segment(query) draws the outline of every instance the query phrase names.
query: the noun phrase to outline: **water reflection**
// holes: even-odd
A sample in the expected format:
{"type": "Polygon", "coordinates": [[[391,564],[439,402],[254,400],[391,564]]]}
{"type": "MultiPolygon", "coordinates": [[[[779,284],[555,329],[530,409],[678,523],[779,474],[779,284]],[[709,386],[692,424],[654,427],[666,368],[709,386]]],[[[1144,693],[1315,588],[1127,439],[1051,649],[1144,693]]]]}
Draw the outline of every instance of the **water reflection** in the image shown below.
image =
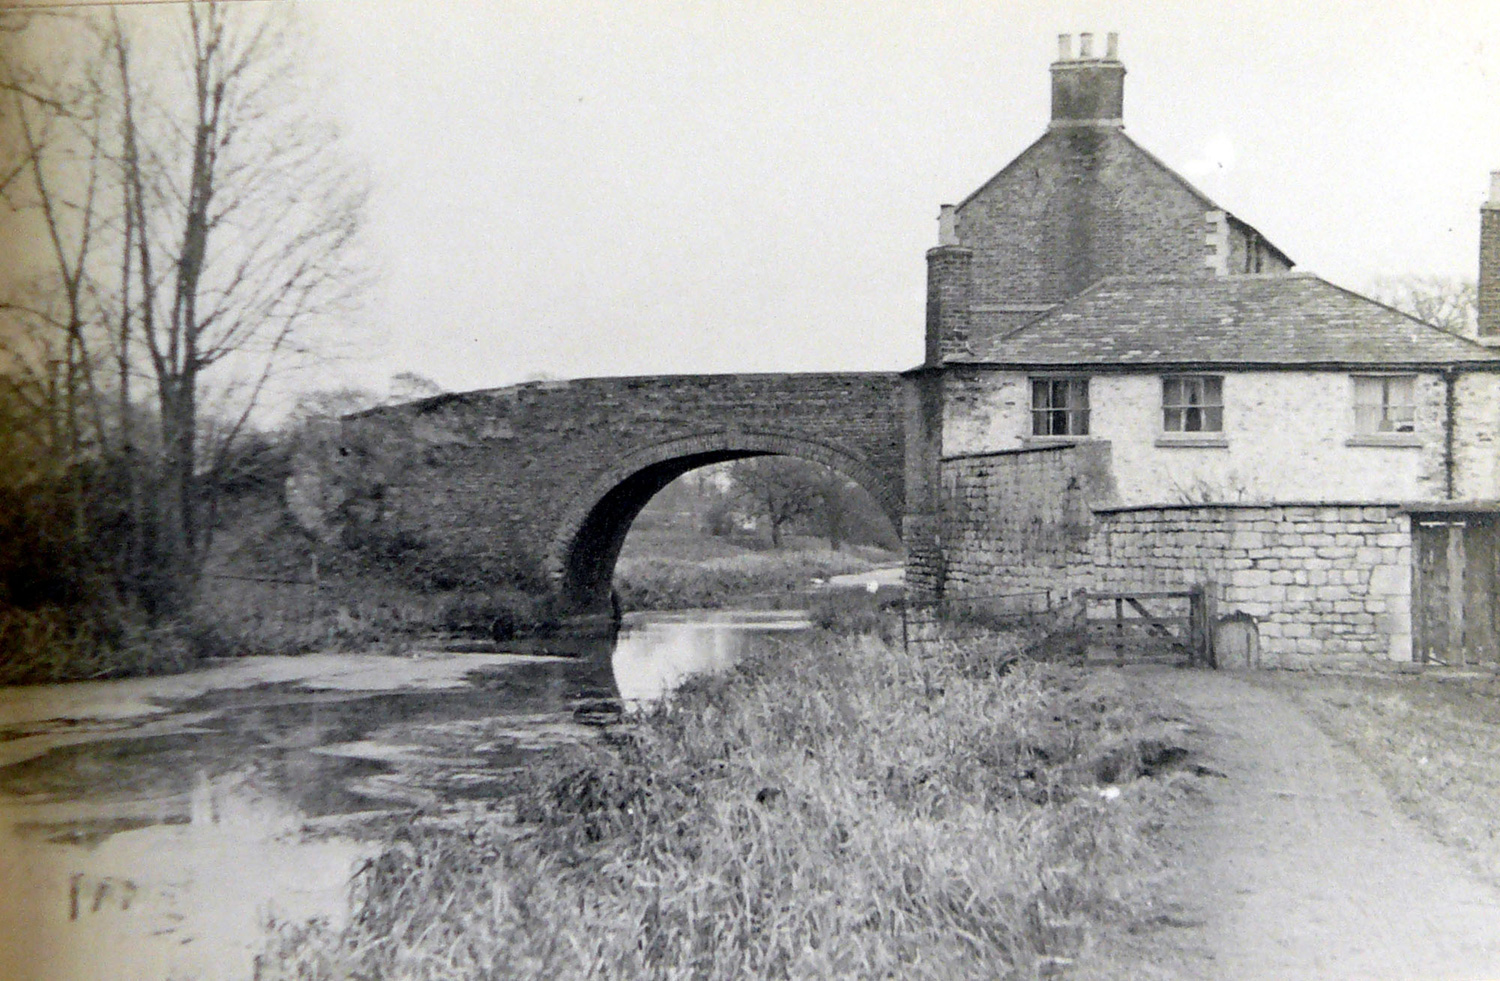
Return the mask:
{"type": "Polygon", "coordinates": [[[0,691],[0,895],[0,978],[233,978],[250,976],[267,916],[296,921],[322,915],[338,925],[350,871],[375,849],[386,825],[416,812],[484,811],[499,804],[506,773],[560,747],[596,737],[599,706],[656,698],[692,674],[725,670],[770,635],[807,626],[801,613],[729,611],[720,613],[631,615],[613,647],[573,643],[574,658],[429,653],[409,658],[351,655],[248,659],[191,676],[0,691]]]}
{"type": "Polygon", "coordinates": [[[613,676],[619,696],[628,703],[658,699],[694,674],[722,673],[774,633],[806,629],[809,625],[805,611],[750,611],[730,610],[658,614],[628,619],[615,644],[612,657],[613,676]]]}

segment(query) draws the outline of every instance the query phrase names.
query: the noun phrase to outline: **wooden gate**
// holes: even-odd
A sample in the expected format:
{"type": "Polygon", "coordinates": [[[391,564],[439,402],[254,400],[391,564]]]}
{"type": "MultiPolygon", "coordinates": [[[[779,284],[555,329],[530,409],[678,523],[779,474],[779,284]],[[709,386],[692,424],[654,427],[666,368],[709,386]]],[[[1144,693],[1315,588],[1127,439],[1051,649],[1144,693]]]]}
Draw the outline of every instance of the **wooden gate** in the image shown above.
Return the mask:
{"type": "Polygon", "coordinates": [[[1500,550],[1500,515],[1492,511],[1413,515],[1413,641],[1418,662],[1442,665],[1500,667],[1500,571],[1497,567],[1497,554],[1500,550]]]}
{"type": "Polygon", "coordinates": [[[1090,592],[1085,595],[1085,615],[1091,650],[1095,656],[1112,654],[1117,662],[1154,660],[1185,661],[1190,664],[1211,665],[1209,614],[1204,589],[1194,588],[1184,590],[1118,592],[1090,592]]]}

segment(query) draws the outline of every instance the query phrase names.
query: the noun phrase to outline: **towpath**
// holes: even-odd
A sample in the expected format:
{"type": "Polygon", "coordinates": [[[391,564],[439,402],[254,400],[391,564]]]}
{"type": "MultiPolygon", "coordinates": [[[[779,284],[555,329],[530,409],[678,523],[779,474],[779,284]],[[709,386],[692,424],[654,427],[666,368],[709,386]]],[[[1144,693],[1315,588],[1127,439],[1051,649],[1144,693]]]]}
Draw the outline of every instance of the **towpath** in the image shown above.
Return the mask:
{"type": "Polygon", "coordinates": [[[1165,696],[1180,701],[1198,732],[1199,762],[1225,775],[1202,780],[1209,804],[1171,832],[1175,871],[1171,910],[1144,941],[1149,948],[1130,975],[1139,978],[1214,978],[1244,981],[1303,979],[1500,979],[1500,890],[1470,873],[1461,860],[1395,807],[1376,777],[1354,754],[1330,740],[1286,697],[1225,673],[1175,670],[1155,676],[1165,696]]]}

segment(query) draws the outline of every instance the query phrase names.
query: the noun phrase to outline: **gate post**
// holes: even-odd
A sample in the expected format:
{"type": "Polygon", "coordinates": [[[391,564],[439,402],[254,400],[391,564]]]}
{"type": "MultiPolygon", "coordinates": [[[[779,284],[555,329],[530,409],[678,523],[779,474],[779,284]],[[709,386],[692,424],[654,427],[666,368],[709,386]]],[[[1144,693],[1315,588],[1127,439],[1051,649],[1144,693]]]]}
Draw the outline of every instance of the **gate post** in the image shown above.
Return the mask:
{"type": "Polygon", "coordinates": [[[1212,668],[1216,666],[1213,648],[1213,634],[1214,626],[1212,593],[1203,583],[1194,584],[1190,592],[1190,631],[1191,635],[1190,664],[1212,668]]]}

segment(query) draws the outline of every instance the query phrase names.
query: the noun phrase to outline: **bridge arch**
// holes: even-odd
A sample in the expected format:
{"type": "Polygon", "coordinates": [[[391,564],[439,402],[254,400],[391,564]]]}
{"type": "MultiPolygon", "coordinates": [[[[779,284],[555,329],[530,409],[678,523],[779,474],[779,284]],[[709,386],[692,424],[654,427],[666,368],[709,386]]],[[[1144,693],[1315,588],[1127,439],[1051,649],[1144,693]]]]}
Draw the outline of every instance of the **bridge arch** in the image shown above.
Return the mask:
{"type": "Polygon", "coordinates": [[[857,483],[872,496],[897,528],[901,527],[903,489],[856,454],[833,445],[783,433],[722,431],[673,439],[633,449],[596,473],[563,509],[545,552],[544,569],[567,606],[575,612],[598,612],[609,608],[614,567],[633,521],[649,500],[676,478],[692,470],[717,463],[760,456],[783,455],[821,464],[857,483]]]}

